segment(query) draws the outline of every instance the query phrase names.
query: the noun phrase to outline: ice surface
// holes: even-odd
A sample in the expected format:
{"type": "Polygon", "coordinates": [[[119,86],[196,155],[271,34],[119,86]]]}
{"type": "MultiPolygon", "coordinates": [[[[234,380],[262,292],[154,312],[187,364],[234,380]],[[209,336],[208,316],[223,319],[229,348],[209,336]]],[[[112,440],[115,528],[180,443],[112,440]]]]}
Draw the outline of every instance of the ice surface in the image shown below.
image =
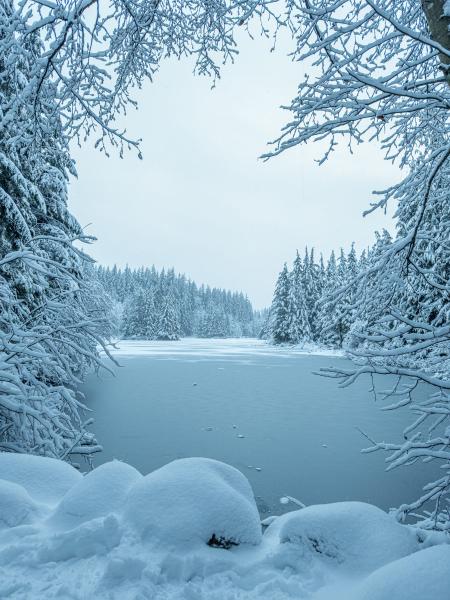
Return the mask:
{"type": "MultiPolygon", "coordinates": [[[[255,600],[448,600],[450,596],[450,548],[446,534],[420,534],[423,544],[418,542],[417,529],[397,523],[383,511],[367,504],[352,502],[307,507],[271,520],[263,536],[250,484],[239,471],[220,462],[198,458],[177,460],[143,478],[133,467],[117,461],[106,464],[83,477],[77,473],[57,506],[40,502],[45,498],[55,501],[72,476],[69,465],[38,457],[14,457],[9,459],[10,479],[0,480],[0,598],[11,600],[59,599],[64,600],[255,600]],[[32,462],[37,474],[42,474],[48,488],[45,493],[30,470],[27,490],[13,479],[21,478],[32,462]],[[207,544],[214,533],[216,539],[237,542],[238,546],[212,547],[207,544]]],[[[4,476],[7,461],[0,455],[4,476]]]]}
{"type": "Polygon", "coordinates": [[[0,478],[23,486],[36,501],[52,504],[57,502],[67,491],[79,481],[83,479],[81,474],[73,467],[67,463],[56,459],[24,454],[0,453],[0,478]]]}
{"type": "Polygon", "coordinates": [[[250,485],[244,475],[234,468],[214,460],[201,458],[190,458],[175,461],[148,475],[135,485],[129,495],[125,508],[125,520],[133,525],[143,538],[175,546],[181,543],[192,542],[208,543],[214,536],[216,540],[226,542],[256,544],[261,542],[261,528],[259,515],[250,485]]]}

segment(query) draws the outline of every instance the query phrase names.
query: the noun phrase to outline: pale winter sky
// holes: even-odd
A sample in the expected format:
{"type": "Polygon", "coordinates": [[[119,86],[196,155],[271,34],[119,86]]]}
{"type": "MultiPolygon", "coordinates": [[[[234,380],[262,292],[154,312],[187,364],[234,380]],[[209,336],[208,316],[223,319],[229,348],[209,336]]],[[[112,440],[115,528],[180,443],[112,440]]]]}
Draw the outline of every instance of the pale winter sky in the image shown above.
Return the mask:
{"type": "Polygon", "coordinates": [[[98,242],[89,248],[91,254],[104,265],[174,267],[197,282],[246,292],[256,308],[267,306],[271,300],[275,281],[284,261],[292,262],[297,247],[301,252],[306,244],[327,256],[332,248],[348,247],[353,240],[359,250],[371,243],[374,230],[392,226],[391,218],[379,212],[363,219],[362,212],[368,206],[371,190],[385,188],[399,177],[397,170],[382,160],[382,153],[376,146],[362,145],[357,154],[349,156],[344,144],[324,166],[318,166],[313,160],[321,156],[318,144],[298,147],[268,162],[258,161],[258,156],[267,150],[266,142],[276,137],[281,127],[289,118],[289,113],[278,108],[291,100],[303,75],[303,67],[286,57],[287,47],[271,54],[265,41],[244,42],[234,65],[225,68],[215,90],[208,79],[193,76],[189,61],[164,63],[153,84],[148,83],[138,94],[139,110],[130,110],[125,122],[130,135],[142,138],[143,161],[130,152],[122,161],[113,151],[108,159],[88,145],[74,151],[80,177],[71,184],[71,208],[83,226],[91,224],[86,231],[98,237],[98,242]]]}

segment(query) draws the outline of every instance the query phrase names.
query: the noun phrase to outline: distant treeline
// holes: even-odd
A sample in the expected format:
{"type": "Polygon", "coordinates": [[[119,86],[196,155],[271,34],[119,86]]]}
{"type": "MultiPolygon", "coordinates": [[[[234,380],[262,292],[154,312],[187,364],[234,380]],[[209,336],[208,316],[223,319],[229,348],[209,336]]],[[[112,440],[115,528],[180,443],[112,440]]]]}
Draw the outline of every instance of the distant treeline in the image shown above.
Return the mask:
{"type": "Polygon", "coordinates": [[[175,273],[173,269],[157,271],[155,267],[134,269],[127,267],[123,269],[98,266],[97,277],[115,306],[115,317],[117,333],[124,338],[175,340],[181,337],[251,337],[259,334],[265,315],[254,311],[248,298],[242,293],[228,291],[197,284],[184,276],[175,273]]]}

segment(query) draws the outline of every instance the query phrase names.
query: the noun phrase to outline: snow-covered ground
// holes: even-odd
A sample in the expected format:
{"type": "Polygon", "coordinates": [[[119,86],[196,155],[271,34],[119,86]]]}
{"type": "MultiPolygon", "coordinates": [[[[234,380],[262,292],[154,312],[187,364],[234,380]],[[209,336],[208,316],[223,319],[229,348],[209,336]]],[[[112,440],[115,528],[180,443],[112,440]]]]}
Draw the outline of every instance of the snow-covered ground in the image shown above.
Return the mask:
{"type": "Polygon", "coordinates": [[[369,504],[350,502],[307,507],[273,519],[263,532],[250,484],[238,470],[217,461],[195,458],[175,461],[146,476],[127,464],[116,461],[105,464],[84,476],[69,465],[53,459],[2,453],[0,459],[0,597],[15,600],[39,600],[54,598],[66,600],[242,600],[448,600],[450,596],[450,546],[443,534],[428,534],[397,523],[389,515],[369,504]]]}
{"type": "Polygon", "coordinates": [[[274,346],[263,340],[252,338],[183,338],[178,341],[167,342],[147,340],[119,340],[112,352],[118,356],[137,356],[146,355],[163,357],[180,356],[211,360],[230,357],[241,357],[245,359],[246,356],[279,356],[290,357],[303,354],[340,357],[345,354],[340,350],[325,348],[314,344],[306,343],[302,345],[290,346],[286,345],[280,346],[274,346]]]}

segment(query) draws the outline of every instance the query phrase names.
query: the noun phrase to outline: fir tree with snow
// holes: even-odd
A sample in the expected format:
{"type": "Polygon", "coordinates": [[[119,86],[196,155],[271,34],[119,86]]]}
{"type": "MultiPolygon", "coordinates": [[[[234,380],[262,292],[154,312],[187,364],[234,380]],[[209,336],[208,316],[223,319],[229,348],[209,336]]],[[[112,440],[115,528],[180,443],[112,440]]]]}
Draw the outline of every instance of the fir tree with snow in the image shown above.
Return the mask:
{"type": "Polygon", "coordinates": [[[311,340],[311,331],[306,298],[307,294],[307,289],[305,279],[304,265],[297,251],[297,253],[290,276],[289,295],[289,304],[288,308],[290,316],[289,338],[294,343],[306,342],[311,340]]]}
{"type": "Polygon", "coordinates": [[[283,268],[279,275],[275,289],[274,296],[271,308],[271,337],[275,344],[292,343],[291,332],[291,328],[292,316],[290,312],[290,278],[286,262],[283,268]]]}

